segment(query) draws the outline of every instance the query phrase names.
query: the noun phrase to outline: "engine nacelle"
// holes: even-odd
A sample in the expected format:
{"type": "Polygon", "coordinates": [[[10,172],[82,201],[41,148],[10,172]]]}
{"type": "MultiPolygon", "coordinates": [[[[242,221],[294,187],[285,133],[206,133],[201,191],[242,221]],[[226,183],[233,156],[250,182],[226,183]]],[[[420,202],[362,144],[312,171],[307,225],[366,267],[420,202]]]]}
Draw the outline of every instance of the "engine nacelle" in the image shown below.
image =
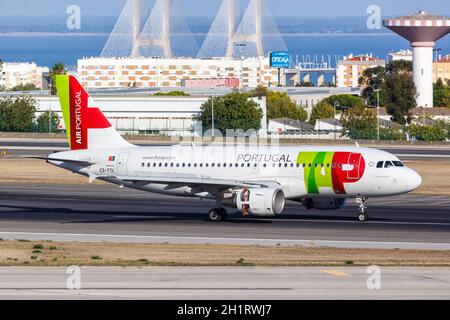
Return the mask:
{"type": "Polygon", "coordinates": [[[246,188],[235,194],[235,206],[245,214],[257,216],[273,216],[282,213],[285,203],[285,197],[284,193],[280,188],[246,188]]]}
{"type": "Polygon", "coordinates": [[[334,210],[342,208],[345,204],[346,203],[346,199],[345,198],[323,197],[318,197],[316,198],[306,198],[301,201],[304,206],[308,209],[330,210],[334,210]]]}

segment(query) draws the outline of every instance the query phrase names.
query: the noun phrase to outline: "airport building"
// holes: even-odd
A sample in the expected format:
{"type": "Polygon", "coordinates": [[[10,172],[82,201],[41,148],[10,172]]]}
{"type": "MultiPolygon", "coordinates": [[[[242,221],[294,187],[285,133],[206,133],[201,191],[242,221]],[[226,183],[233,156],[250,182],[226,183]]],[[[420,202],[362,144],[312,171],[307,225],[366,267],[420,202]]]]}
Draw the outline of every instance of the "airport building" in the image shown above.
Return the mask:
{"type": "Polygon", "coordinates": [[[34,63],[30,63],[22,62],[18,63],[4,62],[0,66],[0,87],[5,87],[3,88],[9,89],[13,88],[19,85],[34,84],[37,88],[41,88],[45,89],[48,85],[45,79],[49,72],[49,67],[41,67],[34,63]]]}
{"type": "Polygon", "coordinates": [[[217,87],[213,80],[222,79],[239,79],[240,86],[246,88],[252,88],[260,84],[270,87],[277,86],[278,80],[277,69],[271,68],[268,57],[238,59],[232,58],[203,59],[189,58],[103,58],[99,57],[78,60],[78,77],[83,86],[87,88],[124,88],[181,87],[189,80],[210,80],[211,86],[217,87]]]}
{"type": "Polygon", "coordinates": [[[344,87],[359,88],[359,79],[362,75],[362,74],[366,69],[373,68],[381,66],[384,67],[386,63],[384,59],[375,58],[370,55],[360,55],[356,56],[350,55],[339,61],[336,72],[336,87],[344,87]]]}
{"type": "Polygon", "coordinates": [[[439,59],[433,62],[433,82],[436,83],[438,79],[440,79],[445,83],[446,81],[450,81],[450,55],[448,55],[444,57],[439,57],[439,59]]]}

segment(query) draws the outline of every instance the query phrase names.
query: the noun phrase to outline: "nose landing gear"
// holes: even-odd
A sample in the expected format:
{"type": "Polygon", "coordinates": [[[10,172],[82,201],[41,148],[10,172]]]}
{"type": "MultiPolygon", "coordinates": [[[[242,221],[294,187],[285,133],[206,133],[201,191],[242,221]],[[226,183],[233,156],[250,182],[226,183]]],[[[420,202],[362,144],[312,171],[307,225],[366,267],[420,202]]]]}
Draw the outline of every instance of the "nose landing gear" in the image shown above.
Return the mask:
{"type": "Polygon", "coordinates": [[[356,203],[359,207],[359,212],[357,216],[357,219],[362,222],[367,221],[368,221],[369,217],[367,212],[364,210],[368,208],[365,205],[367,198],[365,197],[359,197],[357,198],[356,199],[356,203]]]}

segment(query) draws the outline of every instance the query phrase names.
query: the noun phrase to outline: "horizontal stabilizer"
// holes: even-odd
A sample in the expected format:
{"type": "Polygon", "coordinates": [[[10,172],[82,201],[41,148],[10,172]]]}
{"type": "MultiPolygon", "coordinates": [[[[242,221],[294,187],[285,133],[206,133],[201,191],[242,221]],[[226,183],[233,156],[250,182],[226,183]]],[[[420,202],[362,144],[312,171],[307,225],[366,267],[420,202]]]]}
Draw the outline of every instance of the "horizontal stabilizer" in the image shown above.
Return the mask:
{"type": "Polygon", "coordinates": [[[95,163],[83,160],[64,159],[60,158],[55,158],[36,156],[22,156],[19,158],[36,159],[37,159],[49,161],[53,161],[66,162],[73,163],[86,166],[94,165],[95,163]]]}

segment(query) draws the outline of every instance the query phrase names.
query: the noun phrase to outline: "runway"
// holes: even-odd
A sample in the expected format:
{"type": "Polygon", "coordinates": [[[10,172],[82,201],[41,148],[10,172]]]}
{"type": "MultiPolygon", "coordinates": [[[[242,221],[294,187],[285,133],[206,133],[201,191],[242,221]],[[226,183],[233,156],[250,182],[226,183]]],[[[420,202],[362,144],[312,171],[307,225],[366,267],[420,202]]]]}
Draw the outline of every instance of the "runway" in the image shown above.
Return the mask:
{"type": "Polygon", "coordinates": [[[345,247],[425,249],[450,250],[450,199],[445,196],[422,196],[410,195],[368,200],[370,221],[362,223],[355,220],[357,209],[355,204],[351,202],[345,208],[335,211],[306,210],[298,203],[288,202],[284,214],[274,218],[245,218],[231,211],[229,220],[219,223],[211,223],[206,220],[206,213],[215,203],[194,198],[183,198],[169,197],[125,189],[107,185],[64,186],[2,185],[0,189],[0,238],[7,239],[49,240],[60,241],[98,241],[152,243],[214,243],[237,244],[268,244],[345,247]]]}
{"type": "MultiPolygon", "coordinates": [[[[238,300],[339,299],[450,299],[450,269],[440,268],[392,268],[384,267],[379,269],[355,268],[325,268],[319,267],[297,268],[216,267],[161,267],[139,268],[95,267],[84,267],[79,270],[68,270],[64,268],[21,268],[9,267],[0,269],[0,299],[55,299],[59,300],[70,299],[120,299],[193,300],[197,299],[208,300],[238,300]],[[67,285],[69,277],[75,274],[80,274],[80,289],[68,290],[67,285]]],[[[70,282],[72,289],[74,282],[70,282]]]]}

